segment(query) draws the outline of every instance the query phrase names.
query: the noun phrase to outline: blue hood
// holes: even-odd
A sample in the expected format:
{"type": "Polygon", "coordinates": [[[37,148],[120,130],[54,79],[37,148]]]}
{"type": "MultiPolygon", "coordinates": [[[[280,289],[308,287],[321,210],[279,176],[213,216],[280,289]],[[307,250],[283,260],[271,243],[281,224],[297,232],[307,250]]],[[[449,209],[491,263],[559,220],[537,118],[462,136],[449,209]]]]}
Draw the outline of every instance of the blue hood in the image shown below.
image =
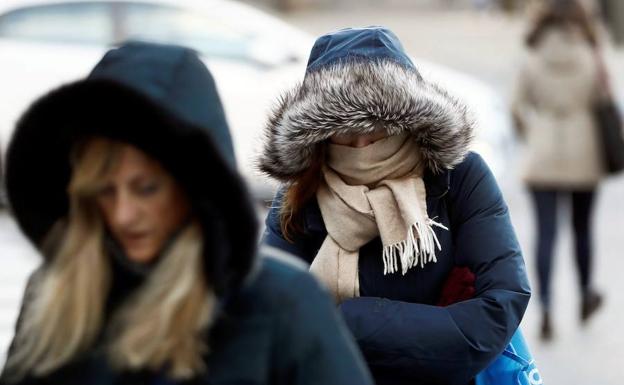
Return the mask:
{"type": "Polygon", "coordinates": [[[151,44],[140,42],[129,42],[118,48],[109,50],[88,76],[88,80],[109,80],[128,87],[150,99],[161,108],[165,109],[179,120],[207,130],[225,158],[231,166],[235,166],[234,150],[224,112],[213,77],[194,51],[179,46],[151,44]]]}
{"type": "Polygon", "coordinates": [[[374,60],[388,60],[407,68],[416,70],[416,68],[406,53],[401,43],[393,32],[383,27],[371,26],[362,28],[347,28],[325,34],[317,39],[311,51],[306,71],[311,72],[341,62],[361,59],[369,61],[374,60]]]}

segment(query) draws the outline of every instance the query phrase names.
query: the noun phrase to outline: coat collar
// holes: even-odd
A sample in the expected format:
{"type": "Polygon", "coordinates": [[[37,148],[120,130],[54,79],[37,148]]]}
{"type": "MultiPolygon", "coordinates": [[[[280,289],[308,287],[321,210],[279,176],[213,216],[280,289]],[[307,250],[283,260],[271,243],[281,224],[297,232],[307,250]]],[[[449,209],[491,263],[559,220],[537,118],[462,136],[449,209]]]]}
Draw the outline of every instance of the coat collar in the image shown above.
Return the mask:
{"type": "Polygon", "coordinates": [[[427,199],[439,199],[445,196],[448,192],[450,188],[450,180],[451,170],[445,170],[440,173],[435,174],[428,169],[423,177],[427,193],[427,199]]]}

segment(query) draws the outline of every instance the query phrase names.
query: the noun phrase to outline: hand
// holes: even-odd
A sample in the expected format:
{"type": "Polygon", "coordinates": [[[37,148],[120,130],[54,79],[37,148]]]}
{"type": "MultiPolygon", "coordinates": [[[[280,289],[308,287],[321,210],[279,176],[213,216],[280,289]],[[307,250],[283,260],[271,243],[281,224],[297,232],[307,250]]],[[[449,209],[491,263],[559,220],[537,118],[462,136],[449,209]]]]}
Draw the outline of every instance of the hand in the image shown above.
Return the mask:
{"type": "Polygon", "coordinates": [[[474,297],[475,290],[474,286],[475,280],[475,276],[469,268],[465,267],[454,267],[450,273],[442,289],[441,295],[437,305],[440,306],[446,306],[469,299],[474,297]]]}

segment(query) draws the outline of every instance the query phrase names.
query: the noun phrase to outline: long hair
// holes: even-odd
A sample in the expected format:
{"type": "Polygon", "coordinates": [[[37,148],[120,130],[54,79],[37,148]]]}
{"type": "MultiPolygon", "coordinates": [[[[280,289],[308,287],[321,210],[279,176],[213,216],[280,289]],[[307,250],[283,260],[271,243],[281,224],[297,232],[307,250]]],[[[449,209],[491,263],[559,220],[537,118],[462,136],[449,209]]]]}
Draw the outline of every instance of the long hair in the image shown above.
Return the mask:
{"type": "Polygon", "coordinates": [[[578,0],[551,0],[541,7],[538,12],[532,27],[527,35],[525,43],[530,48],[534,48],[538,46],[545,32],[552,28],[572,27],[573,26],[579,28],[588,44],[593,47],[598,46],[598,39],[596,29],[589,13],[578,0]]]}
{"type": "Polygon", "coordinates": [[[285,189],[279,213],[280,215],[280,226],[282,234],[287,241],[292,241],[294,235],[303,231],[302,216],[302,210],[306,203],[310,201],[315,195],[319,187],[322,180],[322,166],[325,161],[326,147],[322,142],[317,147],[309,167],[291,183],[285,189]]]}
{"type": "Polygon", "coordinates": [[[207,348],[203,334],[210,322],[216,298],[205,282],[201,267],[203,245],[200,227],[195,222],[179,234],[155,268],[132,296],[115,313],[110,324],[104,324],[106,300],[110,289],[111,277],[110,259],[104,247],[104,224],[94,200],[95,194],[102,188],[108,174],[117,165],[123,144],[106,139],[98,138],[89,140],[75,148],[72,157],[72,174],[68,189],[70,203],[69,216],[55,225],[48,235],[42,249],[49,258],[28,290],[33,299],[25,302],[18,329],[5,369],[10,378],[19,379],[26,375],[43,376],[68,363],[92,347],[101,334],[106,336],[109,360],[117,369],[158,369],[166,365],[172,378],[186,379],[204,370],[202,357],[207,348]]]}

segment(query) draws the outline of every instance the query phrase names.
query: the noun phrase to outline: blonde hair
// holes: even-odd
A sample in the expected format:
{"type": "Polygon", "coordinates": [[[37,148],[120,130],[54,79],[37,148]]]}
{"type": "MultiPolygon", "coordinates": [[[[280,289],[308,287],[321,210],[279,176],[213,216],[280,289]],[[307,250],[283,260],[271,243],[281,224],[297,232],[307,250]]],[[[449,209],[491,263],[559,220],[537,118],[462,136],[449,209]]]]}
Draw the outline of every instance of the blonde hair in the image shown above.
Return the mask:
{"type": "Polygon", "coordinates": [[[50,232],[43,248],[45,254],[51,257],[29,289],[33,298],[25,303],[20,325],[4,371],[12,378],[18,379],[28,374],[43,376],[62,366],[92,347],[102,332],[106,332],[109,361],[118,369],[159,369],[166,365],[172,378],[179,379],[189,378],[205,370],[202,357],[208,348],[203,335],[211,322],[216,297],[205,281],[202,266],[203,240],[199,223],[193,223],[181,232],[140,287],[114,314],[110,325],[104,325],[106,299],[110,290],[111,272],[109,257],[104,248],[104,225],[93,198],[102,187],[106,176],[116,165],[120,151],[125,144],[102,138],[89,140],[75,149],[73,159],[73,170],[68,189],[70,207],[67,219],[56,224],[50,232]]]}

